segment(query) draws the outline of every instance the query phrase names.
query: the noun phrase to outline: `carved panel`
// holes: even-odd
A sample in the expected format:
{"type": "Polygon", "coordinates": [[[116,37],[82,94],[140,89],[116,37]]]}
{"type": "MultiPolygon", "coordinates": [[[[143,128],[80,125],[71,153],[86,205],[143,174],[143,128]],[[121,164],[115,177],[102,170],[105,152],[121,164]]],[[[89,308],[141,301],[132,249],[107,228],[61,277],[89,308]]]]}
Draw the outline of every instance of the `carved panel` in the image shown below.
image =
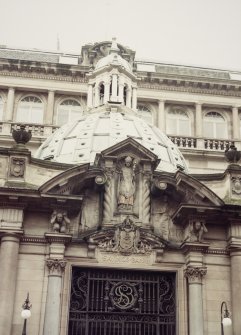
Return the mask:
{"type": "Polygon", "coordinates": [[[231,179],[231,190],[232,194],[239,195],[240,197],[241,193],[241,176],[232,176],[231,179]]]}
{"type": "Polygon", "coordinates": [[[13,177],[24,177],[25,165],[26,163],[24,158],[11,157],[10,164],[10,176],[13,177]]]}

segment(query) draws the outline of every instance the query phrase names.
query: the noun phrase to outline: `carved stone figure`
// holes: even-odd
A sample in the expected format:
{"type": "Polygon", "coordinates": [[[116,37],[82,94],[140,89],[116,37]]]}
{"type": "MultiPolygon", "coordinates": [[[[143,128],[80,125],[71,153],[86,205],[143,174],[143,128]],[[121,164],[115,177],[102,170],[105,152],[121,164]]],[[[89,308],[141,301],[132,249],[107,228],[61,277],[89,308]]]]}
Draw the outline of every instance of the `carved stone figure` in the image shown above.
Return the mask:
{"type": "Polygon", "coordinates": [[[120,175],[118,187],[118,208],[121,209],[129,209],[129,210],[133,208],[135,191],[136,191],[135,174],[136,162],[129,156],[127,156],[124,161],[124,165],[122,165],[120,173],[120,175]]]}
{"type": "Polygon", "coordinates": [[[66,233],[70,222],[69,217],[68,219],[66,211],[56,210],[54,210],[52,214],[50,222],[52,226],[53,231],[56,232],[62,233],[66,233]]]}
{"type": "Polygon", "coordinates": [[[169,216],[168,209],[168,200],[167,196],[163,196],[163,198],[161,202],[156,203],[156,205],[153,209],[153,225],[154,233],[159,236],[163,237],[164,239],[168,240],[169,236],[169,228],[171,221],[170,214],[169,216]]]}
{"type": "Polygon", "coordinates": [[[98,194],[97,194],[91,190],[86,190],[84,200],[82,206],[80,220],[80,232],[82,232],[93,228],[98,226],[99,222],[99,198],[98,194]]]}
{"type": "Polygon", "coordinates": [[[200,220],[196,219],[198,220],[194,220],[188,224],[190,225],[186,228],[188,229],[187,235],[185,240],[187,241],[196,242],[203,242],[203,237],[204,233],[207,233],[208,231],[203,220],[200,220]]]}

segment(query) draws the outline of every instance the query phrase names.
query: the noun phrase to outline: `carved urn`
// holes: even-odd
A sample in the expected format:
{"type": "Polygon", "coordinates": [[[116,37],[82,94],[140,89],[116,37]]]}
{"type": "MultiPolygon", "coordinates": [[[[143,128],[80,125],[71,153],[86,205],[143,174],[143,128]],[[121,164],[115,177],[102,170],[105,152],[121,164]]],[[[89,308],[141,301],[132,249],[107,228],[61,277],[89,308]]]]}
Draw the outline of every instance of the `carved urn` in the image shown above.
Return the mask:
{"type": "Polygon", "coordinates": [[[12,136],[16,143],[19,144],[23,144],[25,145],[31,139],[32,135],[30,130],[25,130],[25,125],[21,125],[20,128],[21,129],[13,129],[12,132],[12,136]]]}
{"type": "Polygon", "coordinates": [[[241,156],[241,152],[237,150],[237,149],[234,145],[230,145],[225,151],[225,156],[228,162],[231,163],[238,163],[239,159],[240,161],[241,156]]]}

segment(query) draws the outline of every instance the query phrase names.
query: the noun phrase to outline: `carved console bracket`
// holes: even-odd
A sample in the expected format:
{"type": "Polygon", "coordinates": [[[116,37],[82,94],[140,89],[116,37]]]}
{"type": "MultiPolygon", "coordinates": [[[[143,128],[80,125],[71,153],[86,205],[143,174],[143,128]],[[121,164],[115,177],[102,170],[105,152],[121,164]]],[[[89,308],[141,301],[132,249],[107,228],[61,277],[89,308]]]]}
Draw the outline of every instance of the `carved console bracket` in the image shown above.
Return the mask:
{"type": "Polygon", "coordinates": [[[46,239],[48,243],[58,243],[66,245],[70,243],[72,239],[72,235],[68,234],[54,233],[45,233],[45,239],[46,239]]]}

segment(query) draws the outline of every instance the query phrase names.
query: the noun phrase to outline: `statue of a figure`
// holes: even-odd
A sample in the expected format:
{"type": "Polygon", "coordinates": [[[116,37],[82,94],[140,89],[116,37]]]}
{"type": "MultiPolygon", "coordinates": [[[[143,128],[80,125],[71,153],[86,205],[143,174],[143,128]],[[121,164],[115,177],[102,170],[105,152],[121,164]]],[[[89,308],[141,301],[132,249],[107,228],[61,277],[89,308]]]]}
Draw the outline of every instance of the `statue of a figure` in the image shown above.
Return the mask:
{"type": "Polygon", "coordinates": [[[168,200],[166,196],[164,196],[162,202],[158,203],[157,208],[156,208],[153,220],[153,224],[154,232],[155,234],[162,237],[167,240],[168,240],[169,234],[169,227],[171,218],[168,212],[168,200]]]}
{"type": "Polygon", "coordinates": [[[135,172],[136,164],[129,155],[124,159],[124,164],[121,169],[119,182],[118,189],[118,205],[119,209],[132,209],[134,202],[134,196],[136,187],[135,180],[135,172]]]}
{"type": "Polygon", "coordinates": [[[67,231],[67,227],[70,223],[70,221],[67,215],[66,211],[64,211],[58,210],[60,211],[54,210],[52,214],[50,222],[52,226],[53,231],[55,232],[66,233],[67,231]]]}
{"type": "Polygon", "coordinates": [[[189,224],[189,232],[186,238],[187,241],[199,242],[203,242],[203,234],[208,232],[208,231],[205,225],[205,222],[201,220],[196,220],[189,224]]]}

